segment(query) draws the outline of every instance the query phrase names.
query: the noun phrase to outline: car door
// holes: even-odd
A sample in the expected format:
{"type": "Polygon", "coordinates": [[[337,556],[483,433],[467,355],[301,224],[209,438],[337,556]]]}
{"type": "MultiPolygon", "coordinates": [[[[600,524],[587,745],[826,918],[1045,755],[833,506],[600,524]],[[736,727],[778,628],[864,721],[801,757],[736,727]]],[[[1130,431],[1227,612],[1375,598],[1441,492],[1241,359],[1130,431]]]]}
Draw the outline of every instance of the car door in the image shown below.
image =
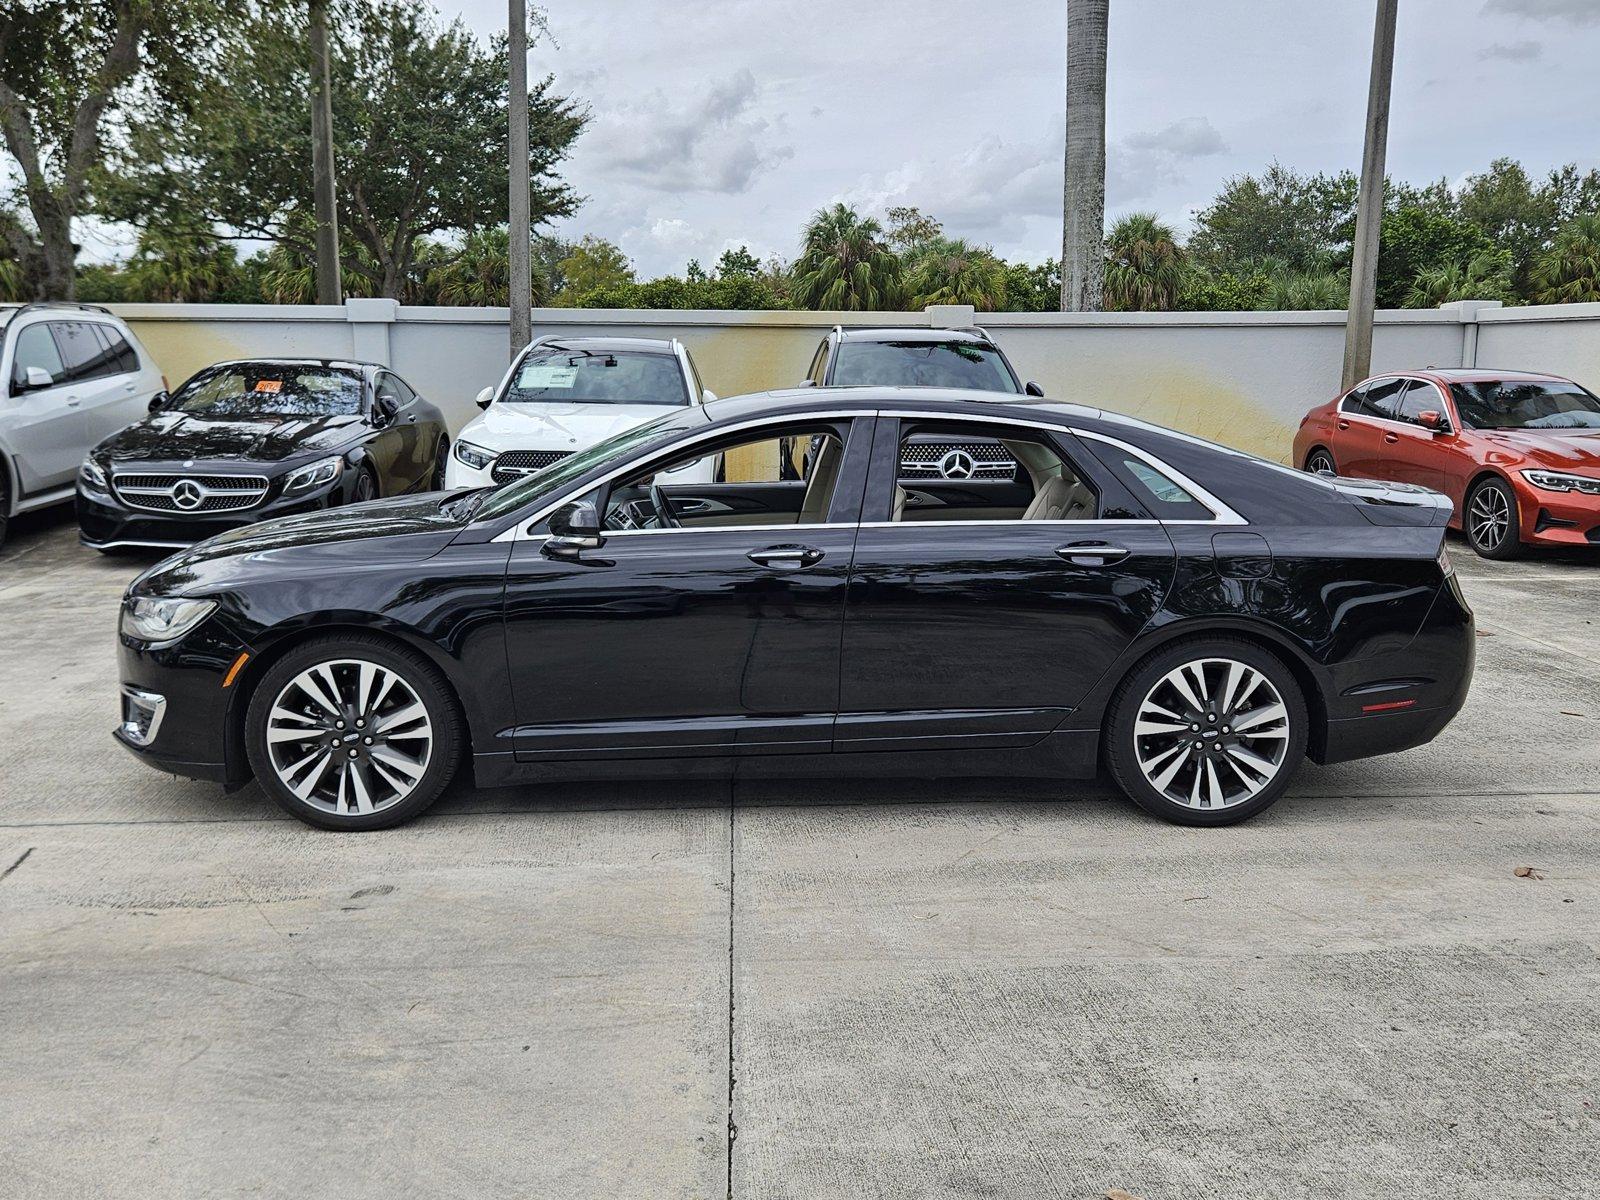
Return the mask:
{"type": "Polygon", "coordinates": [[[14,332],[3,425],[17,469],[22,496],[38,494],[70,486],[91,441],[81,407],[78,387],[70,381],[50,322],[34,322],[14,332]],[[28,381],[30,367],[49,376],[50,383],[35,385],[28,381]]]}
{"type": "Polygon", "coordinates": [[[1409,378],[1394,407],[1393,419],[1382,433],[1383,456],[1387,478],[1439,490],[1445,490],[1445,470],[1448,450],[1444,442],[1452,435],[1423,425],[1419,416],[1426,411],[1438,412],[1442,419],[1447,419],[1448,407],[1438,388],[1431,382],[1409,378]]]}
{"type": "Polygon", "coordinates": [[[1406,381],[1397,377],[1383,377],[1372,380],[1351,392],[1341,404],[1336,419],[1336,461],[1340,473],[1352,477],[1383,479],[1391,478],[1385,435],[1392,430],[1391,420],[1406,381]]]}
{"type": "Polygon", "coordinates": [[[101,349],[101,356],[93,365],[95,375],[81,389],[81,404],[92,443],[98,443],[148,414],[149,393],[141,391],[141,364],[136,353],[116,327],[102,322],[82,322],[83,326],[93,334],[101,349]]]}
{"type": "Polygon", "coordinates": [[[396,440],[397,450],[392,469],[397,479],[395,490],[417,488],[432,471],[431,446],[423,435],[420,407],[417,395],[404,380],[391,372],[380,372],[377,395],[390,397],[395,407],[395,414],[388,428],[398,435],[396,440]]]}
{"type": "Polygon", "coordinates": [[[689,451],[637,460],[589,493],[609,524],[603,546],[568,557],[552,551],[543,532],[517,541],[508,566],[504,623],[517,722],[510,741],[522,761],[826,752],[839,699],[839,641],[872,423],[869,415],[810,419],[703,438],[689,451]],[[784,437],[808,438],[819,431],[836,440],[836,452],[823,457],[796,512],[764,524],[725,523],[703,513],[699,524],[656,528],[639,516],[654,510],[647,479],[685,459],[723,454],[735,489],[776,481],[778,447],[784,437]]]}
{"type": "Polygon", "coordinates": [[[1060,725],[1158,610],[1175,571],[1175,552],[1162,524],[1110,497],[1111,482],[1068,432],[1015,421],[930,422],[880,417],[844,623],[840,708],[834,747],[840,751],[948,749],[1029,745],[1060,725]],[[928,520],[906,503],[897,479],[906,444],[928,431],[951,437],[992,437],[1026,458],[1032,497],[1022,517],[964,521],[928,520]]]}
{"type": "Polygon", "coordinates": [[[117,419],[137,392],[137,377],[123,372],[118,353],[100,333],[98,323],[86,320],[58,321],[50,323],[65,368],[67,381],[73,386],[83,417],[88,442],[91,446],[130,422],[117,419]]]}

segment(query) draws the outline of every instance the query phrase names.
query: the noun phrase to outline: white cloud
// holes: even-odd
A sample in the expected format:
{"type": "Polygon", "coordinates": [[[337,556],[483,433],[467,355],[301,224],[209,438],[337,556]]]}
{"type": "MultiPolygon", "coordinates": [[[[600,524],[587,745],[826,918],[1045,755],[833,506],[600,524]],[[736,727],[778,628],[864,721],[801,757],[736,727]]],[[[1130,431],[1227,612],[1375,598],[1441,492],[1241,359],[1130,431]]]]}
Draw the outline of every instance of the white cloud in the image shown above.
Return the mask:
{"type": "Polygon", "coordinates": [[[747,192],[759,177],[794,155],[793,146],[783,141],[778,123],[751,113],[760,91],[753,72],[746,68],[686,99],[660,88],[639,96],[612,100],[596,117],[586,136],[584,150],[603,180],[609,177],[660,191],[704,191],[735,194],[747,192]]]}
{"type": "Polygon", "coordinates": [[[1564,20],[1579,25],[1600,25],[1600,5],[1593,0],[1488,0],[1484,7],[1485,12],[1542,20],[1564,20]]]}
{"type": "Polygon", "coordinates": [[[1535,61],[1541,57],[1542,49],[1539,43],[1529,40],[1507,43],[1495,43],[1480,51],[1478,57],[1483,60],[1497,60],[1518,63],[1535,61]]]}
{"type": "Polygon", "coordinates": [[[1154,132],[1131,135],[1123,141],[1129,151],[1157,153],[1176,159],[1203,157],[1227,152],[1228,147],[1218,132],[1204,116],[1197,116],[1182,119],[1154,132]]]}

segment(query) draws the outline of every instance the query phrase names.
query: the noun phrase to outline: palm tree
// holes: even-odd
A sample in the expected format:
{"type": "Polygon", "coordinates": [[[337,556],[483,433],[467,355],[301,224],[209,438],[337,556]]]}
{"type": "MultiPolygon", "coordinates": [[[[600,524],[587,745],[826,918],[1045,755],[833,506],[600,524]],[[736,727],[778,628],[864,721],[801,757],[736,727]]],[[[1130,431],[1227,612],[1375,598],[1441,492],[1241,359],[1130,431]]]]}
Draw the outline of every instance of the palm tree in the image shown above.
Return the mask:
{"type": "Polygon", "coordinates": [[[1185,253],[1178,245],[1174,231],[1149,213],[1135,213],[1117,220],[1108,236],[1104,299],[1107,309],[1122,311],[1167,311],[1176,307],[1184,278],[1185,253]]]}
{"type": "Polygon", "coordinates": [[[976,309],[993,312],[1004,308],[1006,299],[1007,266],[988,249],[973,247],[962,239],[937,236],[926,242],[911,262],[905,286],[912,296],[911,307],[918,308],[934,304],[970,305],[976,309]]]}
{"type": "Polygon", "coordinates": [[[1349,302],[1349,283],[1347,278],[1336,273],[1324,271],[1272,273],[1258,308],[1263,311],[1301,311],[1346,309],[1349,302]]]}
{"type": "Polygon", "coordinates": [[[1104,250],[1106,50],[1109,0],[1067,0],[1067,52],[1066,123],[1061,310],[1066,311],[1098,311],[1102,305],[1104,250]]]}
{"type": "Polygon", "coordinates": [[[1475,299],[1510,301],[1513,293],[1511,278],[1512,264],[1509,250],[1479,253],[1466,263],[1451,263],[1424,269],[1418,273],[1405,300],[1405,306],[1411,308],[1433,308],[1456,300],[1475,299]]]}
{"type": "Polygon", "coordinates": [[[1600,301],[1600,215],[1590,213],[1575,217],[1558,231],[1553,244],[1537,261],[1532,274],[1538,302],[1548,304],[1600,301]]]}
{"type": "Polygon", "coordinates": [[[900,262],[886,243],[882,228],[875,219],[863,217],[840,202],[830,208],[818,210],[802,230],[802,252],[794,267],[793,298],[799,308],[857,311],[894,309],[902,300],[902,271],[900,262]]]}
{"type": "MultiPolygon", "coordinates": [[[[466,236],[458,253],[443,262],[428,274],[428,284],[439,304],[470,306],[503,306],[508,304],[510,271],[508,227],[499,227],[476,231],[466,236]]],[[[535,270],[531,275],[531,302],[536,306],[543,304],[547,297],[547,281],[535,270]]]]}
{"type": "Polygon", "coordinates": [[[126,270],[131,295],[150,302],[198,303],[211,301],[233,281],[237,272],[237,254],[233,246],[225,244],[207,232],[177,233],[146,230],[141,235],[126,270]]]}

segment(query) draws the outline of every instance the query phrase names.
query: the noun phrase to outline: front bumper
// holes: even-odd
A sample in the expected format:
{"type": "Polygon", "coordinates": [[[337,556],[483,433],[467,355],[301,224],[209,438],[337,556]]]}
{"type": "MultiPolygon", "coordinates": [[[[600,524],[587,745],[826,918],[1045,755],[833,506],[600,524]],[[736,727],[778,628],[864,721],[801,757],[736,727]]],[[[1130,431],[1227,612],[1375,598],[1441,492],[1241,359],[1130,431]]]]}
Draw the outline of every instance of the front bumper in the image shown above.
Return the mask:
{"type": "Polygon", "coordinates": [[[349,501],[347,493],[356,473],[346,469],[341,478],[321,488],[287,497],[275,494],[282,483],[275,480],[265,502],[251,508],[207,514],[156,512],[130,507],[109,494],[86,492],[80,483],[75,497],[81,544],[98,549],[126,547],[182,548],[226,531],[269,519],[336,507],[349,501]]]}
{"type": "Polygon", "coordinates": [[[250,775],[242,740],[242,672],[229,677],[230,669],[248,649],[219,619],[212,616],[176,645],[155,650],[119,634],[118,650],[122,713],[112,737],[139,760],[165,773],[232,784],[244,783],[250,775]]]}
{"type": "Polygon", "coordinates": [[[1600,546],[1600,497],[1573,492],[1546,491],[1521,480],[1517,487],[1521,536],[1525,543],[1536,545],[1600,546]]]}
{"type": "Polygon", "coordinates": [[[475,469],[460,461],[452,449],[447,462],[444,489],[449,490],[468,488],[472,489],[499,486],[492,477],[493,462],[481,469],[475,469]]]}

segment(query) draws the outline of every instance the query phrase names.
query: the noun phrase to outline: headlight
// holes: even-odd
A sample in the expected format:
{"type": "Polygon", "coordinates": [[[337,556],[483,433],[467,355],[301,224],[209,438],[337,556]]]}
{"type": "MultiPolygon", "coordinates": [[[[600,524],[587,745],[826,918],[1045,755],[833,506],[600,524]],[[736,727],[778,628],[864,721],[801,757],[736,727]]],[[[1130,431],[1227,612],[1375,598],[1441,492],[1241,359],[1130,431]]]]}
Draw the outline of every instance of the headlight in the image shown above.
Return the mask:
{"type": "Polygon", "coordinates": [[[85,491],[103,494],[108,493],[108,485],[106,476],[102,468],[91,459],[87,459],[81,464],[78,476],[79,483],[85,491]]]}
{"type": "Polygon", "coordinates": [[[298,492],[328,484],[341,476],[344,464],[342,457],[334,456],[298,469],[288,476],[285,485],[285,492],[298,492]]]}
{"type": "Polygon", "coordinates": [[[1535,486],[1544,490],[1564,492],[1574,491],[1592,495],[1600,495],[1600,478],[1534,469],[1529,469],[1521,471],[1525,478],[1535,486]]]}
{"type": "Polygon", "coordinates": [[[498,456],[498,453],[465,441],[458,440],[454,445],[453,453],[459,461],[476,470],[482,470],[491,465],[498,456]]]}
{"type": "Polygon", "coordinates": [[[170,645],[183,638],[218,607],[215,601],[202,599],[136,597],[124,602],[120,625],[123,635],[148,643],[153,649],[170,645]]]}

